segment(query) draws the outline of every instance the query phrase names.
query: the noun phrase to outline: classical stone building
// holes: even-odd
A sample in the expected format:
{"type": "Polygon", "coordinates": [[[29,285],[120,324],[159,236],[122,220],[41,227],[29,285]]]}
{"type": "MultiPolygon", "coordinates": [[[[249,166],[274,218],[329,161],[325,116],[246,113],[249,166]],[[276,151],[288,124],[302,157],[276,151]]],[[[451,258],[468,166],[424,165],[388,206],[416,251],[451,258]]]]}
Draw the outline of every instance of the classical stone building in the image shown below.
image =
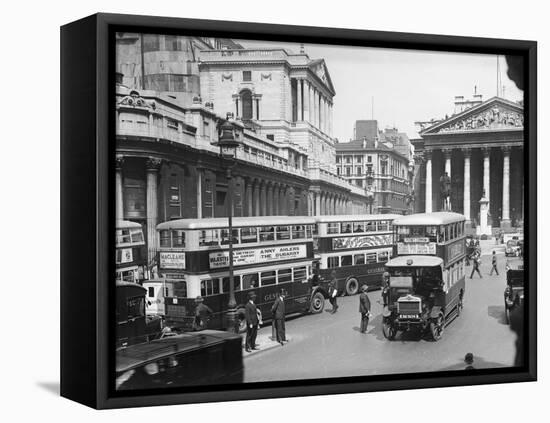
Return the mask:
{"type": "Polygon", "coordinates": [[[369,213],[388,213],[405,214],[412,211],[412,199],[411,184],[413,167],[411,145],[406,134],[400,133],[395,129],[390,129],[383,131],[378,131],[376,120],[369,121],[356,121],[355,134],[363,137],[360,139],[336,144],[336,157],[337,173],[355,185],[366,188],[371,193],[372,198],[369,202],[369,213]]]}
{"type": "MultiPolygon", "coordinates": [[[[277,102],[282,101],[278,107],[283,118],[270,115],[265,121],[243,118],[243,107],[247,108],[246,95],[241,98],[239,118],[232,121],[236,135],[244,146],[238,150],[232,185],[228,186],[224,165],[220,160],[219,149],[213,145],[218,139],[219,126],[226,118],[226,113],[238,111],[214,106],[222,103],[218,97],[203,96],[203,88],[208,93],[217,92],[215,83],[195,83],[195,77],[209,81],[209,77],[198,70],[198,50],[222,46],[223,50],[210,50],[217,54],[244,51],[225,40],[217,44],[212,40],[178,37],[174,40],[163,35],[150,42],[152,51],[141,52],[141,35],[125,34],[117,39],[118,50],[122,52],[117,67],[119,71],[130,68],[129,63],[143,63],[145,71],[126,78],[120,71],[116,94],[117,137],[116,142],[116,218],[140,222],[146,229],[150,266],[154,262],[156,243],[156,224],[169,219],[228,216],[227,198],[233,192],[233,212],[235,216],[274,215],[304,215],[366,212],[365,190],[351,184],[334,173],[334,143],[328,132],[328,101],[311,116],[324,131],[308,122],[291,122],[286,119],[297,113],[285,90],[284,100],[272,93],[251,87],[256,96],[263,93],[262,107],[265,112],[277,102]],[[173,85],[174,75],[183,75],[186,83],[173,85]],[[172,65],[161,67],[157,62],[163,58],[171,60],[172,65]],[[180,50],[165,50],[175,46],[182,46],[180,50]],[[160,70],[171,69],[165,76],[160,70]],[[132,53],[146,58],[132,58],[132,53]]],[[[226,81],[220,76],[217,82],[222,86],[226,81]]],[[[321,97],[316,93],[314,97],[321,106],[321,97]]],[[[300,110],[303,120],[305,110],[302,102],[300,110]]],[[[230,96],[230,105],[238,103],[230,96]]]]}
{"type": "Polygon", "coordinates": [[[455,97],[455,114],[442,120],[425,123],[420,132],[420,139],[412,140],[420,164],[416,205],[419,211],[431,212],[442,209],[442,201],[439,180],[446,171],[452,180],[451,209],[464,214],[472,226],[479,224],[479,201],[484,193],[489,202],[489,209],[493,228],[508,228],[512,226],[522,226],[523,222],[524,175],[523,158],[524,131],[523,124],[523,105],[496,96],[484,102],[478,93],[472,101],[468,101],[461,97],[455,97]]]}

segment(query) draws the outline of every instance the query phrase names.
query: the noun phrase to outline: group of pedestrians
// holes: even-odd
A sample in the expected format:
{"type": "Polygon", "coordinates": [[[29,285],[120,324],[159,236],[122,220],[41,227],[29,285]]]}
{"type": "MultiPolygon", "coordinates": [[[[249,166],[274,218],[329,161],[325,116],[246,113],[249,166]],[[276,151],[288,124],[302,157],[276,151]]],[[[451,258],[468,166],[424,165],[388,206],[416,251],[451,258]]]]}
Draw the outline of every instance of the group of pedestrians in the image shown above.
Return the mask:
{"type": "MultiPolygon", "coordinates": [[[[250,352],[258,349],[256,342],[258,328],[261,323],[261,314],[255,303],[256,296],[255,292],[250,292],[248,295],[248,301],[245,307],[245,319],[247,326],[245,342],[245,351],[250,352]]],[[[275,337],[277,341],[282,347],[287,341],[285,323],[285,307],[284,298],[286,294],[285,289],[280,289],[271,309],[276,336],[275,337]]]]}
{"type": "MultiPolygon", "coordinates": [[[[480,278],[484,278],[483,277],[480,270],[481,260],[481,255],[482,254],[478,253],[474,255],[473,260],[473,264],[472,271],[470,275],[470,279],[472,279],[476,271],[480,278]]],[[[497,260],[496,251],[492,251],[491,261],[491,265],[492,265],[489,275],[491,277],[494,271],[498,276],[499,274],[497,266],[497,260]]]]}

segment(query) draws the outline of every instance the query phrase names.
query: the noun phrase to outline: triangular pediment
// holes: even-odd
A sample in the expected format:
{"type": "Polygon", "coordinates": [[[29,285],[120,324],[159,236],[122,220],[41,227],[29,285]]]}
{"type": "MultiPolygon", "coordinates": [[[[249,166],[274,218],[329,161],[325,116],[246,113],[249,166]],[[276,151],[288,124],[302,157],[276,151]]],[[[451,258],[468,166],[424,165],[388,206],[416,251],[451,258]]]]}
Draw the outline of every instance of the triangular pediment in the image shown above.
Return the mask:
{"type": "Polygon", "coordinates": [[[482,131],[509,130],[522,130],[524,121],[523,108],[521,105],[498,97],[494,97],[482,103],[441,121],[421,131],[420,136],[445,133],[446,134],[482,131]]]}
{"type": "Polygon", "coordinates": [[[308,66],[313,73],[321,80],[334,95],[335,91],[329,72],[324,59],[315,60],[310,62],[308,66]]]}

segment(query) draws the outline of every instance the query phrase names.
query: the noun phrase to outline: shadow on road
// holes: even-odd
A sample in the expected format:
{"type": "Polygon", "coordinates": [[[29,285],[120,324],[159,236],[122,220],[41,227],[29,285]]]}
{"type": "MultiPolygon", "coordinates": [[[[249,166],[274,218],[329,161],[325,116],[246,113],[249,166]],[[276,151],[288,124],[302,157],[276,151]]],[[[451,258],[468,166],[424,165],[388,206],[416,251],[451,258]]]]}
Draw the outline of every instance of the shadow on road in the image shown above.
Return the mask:
{"type": "Polygon", "coordinates": [[[497,320],[498,323],[503,325],[507,325],[505,314],[505,305],[499,306],[493,305],[495,306],[488,306],[487,310],[488,316],[489,316],[497,320]]]}

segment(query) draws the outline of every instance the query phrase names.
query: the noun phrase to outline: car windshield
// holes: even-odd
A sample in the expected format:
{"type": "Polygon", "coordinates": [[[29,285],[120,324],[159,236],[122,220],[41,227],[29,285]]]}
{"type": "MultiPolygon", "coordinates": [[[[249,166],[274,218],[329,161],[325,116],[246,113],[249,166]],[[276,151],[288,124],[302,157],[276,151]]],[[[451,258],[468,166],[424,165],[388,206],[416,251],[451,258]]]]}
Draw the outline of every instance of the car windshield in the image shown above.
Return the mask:
{"type": "Polygon", "coordinates": [[[513,247],[517,246],[517,240],[509,240],[507,243],[507,247],[513,247]]]}

